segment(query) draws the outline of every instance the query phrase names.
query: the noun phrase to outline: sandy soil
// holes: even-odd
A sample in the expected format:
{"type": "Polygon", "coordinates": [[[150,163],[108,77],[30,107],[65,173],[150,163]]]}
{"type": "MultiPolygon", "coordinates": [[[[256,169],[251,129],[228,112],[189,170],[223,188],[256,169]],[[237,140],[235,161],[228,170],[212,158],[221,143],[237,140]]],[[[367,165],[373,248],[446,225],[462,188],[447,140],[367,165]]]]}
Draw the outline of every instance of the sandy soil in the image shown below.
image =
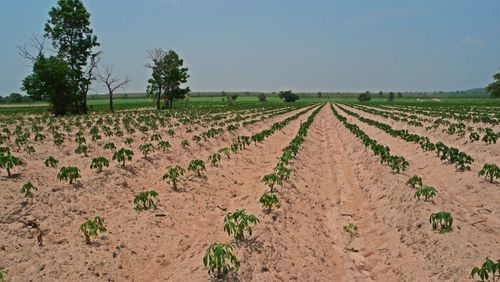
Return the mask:
{"type": "MultiPolygon", "coordinates": [[[[100,174],[91,171],[88,165],[90,159],[71,153],[74,148],[72,143],[62,150],[51,148],[49,141],[36,150],[44,153],[26,157],[29,165],[14,171],[20,175],[12,179],[0,177],[0,266],[8,269],[8,280],[20,281],[174,281],[186,278],[190,281],[206,281],[210,279],[201,261],[206,249],[213,242],[231,242],[223,228],[223,217],[229,211],[243,208],[261,219],[249,241],[235,245],[241,265],[237,279],[244,281],[468,281],[470,270],[489,256],[495,258],[500,254],[499,185],[486,182],[477,177],[477,166],[466,172],[456,172],[454,167],[444,164],[430,152],[422,152],[418,146],[390,136],[339,111],[373,138],[410,161],[409,170],[403,174],[393,174],[336,119],[327,104],[316,117],[301,150],[291,164],[292,177],[278,192],[282,207],[272,214],[264,213],[257,199],[269,189],[259,181],[263,175],[272,172],[282,149],[288,145],[312,110],[292,122],[262,142],[224,160],[219,168],[208,167],[202,178],[188,172],[181,184],[181,192],[175,192],[161,178],[168,164],[185,165],[194,158],[206,160],[209,154],[229,144],[233,136],[253,134],[301,110],[296,110],[223,135],[184,150],[178,145],[181,139],[196,133],[180,135],[168,140],[174,147],[165,153],[156,152],[147,160],[137,150],[133,161],[123,169],[114,162],[100,174]],[[66,164],[81,164],[83,179],[72,185],[56,181],[57,169],[46,169],[42,163],[49,151],[66,164]],[[100,214],[105,220],[109,232],[99,236],[89,247],[78,229],[83,220],[100,214]],[[414,190],[404,184],[413,173],[422,176],[425,182],[437,188],[438,194],[433,202],[417,201],[413,196],[414,190]],[[441,210],[451,211],[455,219],[453,232],[446,234],[434,233],[428,221],[429,214],[441,210]],[[142,212],[134,212],[132,201],[135,194],[145,190],[156,190],[159,194],[158,209],[142,212]],[[19,192],[19,185],[31,179],[39,188],[33,200],[25,200],[19,192]],[[342,228],[349,223],[357,224],[360,236],[351,238],[342,228]]],[[[488,155],[465,146],[478,159],[488,155]]]]}

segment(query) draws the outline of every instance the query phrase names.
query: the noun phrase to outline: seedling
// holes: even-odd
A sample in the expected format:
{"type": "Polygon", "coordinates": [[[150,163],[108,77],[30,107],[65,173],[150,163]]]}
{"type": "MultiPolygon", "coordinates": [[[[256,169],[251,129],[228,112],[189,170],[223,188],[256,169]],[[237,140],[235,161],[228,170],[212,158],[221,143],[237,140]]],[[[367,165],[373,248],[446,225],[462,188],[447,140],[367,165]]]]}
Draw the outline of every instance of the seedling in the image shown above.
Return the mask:
{"type": "Polygon", "coordinates": [[[432,225],[432,230],[439,231],[439,233],[448,233],[452,231],[452,227],[453,219],[452,215],[448,212],[441,211],[443,212],[434,213],[429,217],[429,221],[432,225]]]}
{"type": "Polygon", "coordinates": [[[189,163],[188,170],[191,171],[195,172],[198,177],[201,177],[201,171],[205,171],[206,170],[205,163],[203,160],[200,160],[196,159],[198,160],[193,160],[189,163]]]}
{"type": "Polygon", "coordinates": [[[68,181],[69,179],[69,184],[72,184],[75,179],[81,178],[80,172],[78,168],[76,167],[61,167],[61,168],[57,176],[58,180],[63,181],[68,181]]]}
{"type": "Polygon", "coordinates": [[[203,259],[203,264],[208,270],[209,275],[213,276],[217,280],[224,280],[231,272],[235,272],[239,269],[240,263],[237,259],[233,252],[234,248],[232,244],[222,244],[214,243],[209,246],[203,259]]]}
{"type": "Polygon", "coordinates": [[[97,172],[101,172],[104,167],[109,167],[109,162],[106,158],[102,157],[95,157],[97,158],[93,158],[90,167],[91,169],[95,169],[97,172]]]}
{"type": "Polygon", "coordinates": [[[86,158],[87,156],[88,158],[89,147],[86,145],[80,145],[75,149],[75,153],[78,154],[84,154],[86,158]]]}
{"type": "Polygon", "coordinates": [[[485,178],[489,178],[489,180],[492,184],[494,180],[495,179],[499,179],[500,177],[500,168],[495,164],[485,164],[481,170],[479,171],[478,176],[484,176],[485,178]]]}
{"type": "Polygon", "coordinates": [[[224,229],[228,234],[230,236],[234,234],[234,239],[237,241],[243,241],[245,238],[245,232],[248,233],[248,236],[251,236],[253,231],[251,225],[255,225],[259,223],[259,220],[255,216],[250,214],[246,214],[245,210],[236,210],[238,211],[228,213],[224,218],[224,229]]]}
{"type": "Polygon", "coordinates": [[[134,205],[135,203],[135,207],[134,209],[138,211],[146,210],[152,207],[156,209],[156,205],[154,201],[154,200],[158,195],[159,194],[155,191],[146,191],[140,193],[136,195],[133,201],[134,205]]]}
{"type": "Polygon", "coordinates": [[[210,161],[212,167],[218,167],[221,159],[221,155],[217,153],[214,153],[210,155],[209,156],[208,160],[210,161]]]}
{"type": "Polygon", "coordinates": [[[414,196],[419,199],[420,199],[421,196],[423,196],[425,201],[431,200],[435,195],[436,195],[437,191],[434,187],[430,186],[423,186],[423,187],[419,189],[416,191],[414,196]]]}
{"type": "Polygon", "coordinates": [[[152,152],[154,151],[154,146],[150,143],[144,143],[146,144],[142,144],[139,146],[139,150],[143,153],[145,159],[147,159],[147,155],[152,152]]]}
{"type": "Polygon", "coordinates": [[[271,212],[273,208],[279,208],[280,206],[279,201],[276,195],[272,194],[265,193],[260,197],[259,201],[261,204],[264,211],[264,212],[269,213],[271,212]]]}
{"type": "Polygon", "coordinates": [[[271,193],[275,192],[274,191],[275,184],[282,185],[281,179],[274,173],[273,173],[265,175],[262,179],[262,183],[263,182],[271,189],[271,193]]]}
{"type": "Polygon", "coordinates": [[[157,148],[163,150],[161,151],[165,151],[171,147],[170,143],[167,141],[159,141],[157,147],[157,148]]]}
{"type": "Polygon", "coordinates": [[[358,230],[358,226],[352,223],[350,223],[348,224],[343,226],[343,230],[347,233],[348,233],[350,238],[352,239],[359,236],[358,230]]]}
{"type": "Polygon", "coordinates": [[[8,179],[12,177],[11,171],[15,166],[19,166],[24,165],[24,161],[19,158],[15,157],[9,153],[7,155],[1,154],[0,155],[0,168],[2,168],[6,169],[8,175],[8,179]]]}
{"type": "Polygon", "coordinates": [[[26,146],[24,151],[29,155],[33,154],[34,152],[35,154],[35,150],[33,146],[26,146]]]}
{"type": "Polygon", "coordinates": [[[189,141],[184,139],[180,142],[180,143],[183,148],[185,149],[190,146],[189,141]]]}
{"type": "Polygon", "coordinates": [[[471,132],[469,136],[469,140],[470,140],[472,144],[474,141],[478,141],[480,139],[480,135],[476,132],[471,132]]]}
{"type": "Polygon", "coordinates": [[[473,279],[476,275],[484,282],[491,281],[495,282],[496,281],[500,281],[500,259],[495,262],[487,257],[486,256],[485,262],[479,267],[474,267],[471,272],[471,276],[473,279]]]}
{"type": "Polygon", "coordinates": [[[52,156],[49,156],[44,162],[45,166],[48,167],[56,168],[59,162],[59,161],[52,156]]]}
{"type": "Polygon", "coordinates": [[[113,151],[116,150],[116,145],[112,142],[108,142],[110,143],[106,143],[103,148],[109,150],[113,151]]]}
{"type": "Polygon", "coordinates": [[[171,182],[173,186],[173,190],[176,191],[177,191],[177,183],[183,175],[184,175],[185,171],[184,169],[177,165],[175,166],[171,166],[167,167],[167,171],[163,176],[163,180],[166,180],[168,184],[169,183],[171,182]]]}
{"type": "Polygon", "coordinates": [[[407,180],[406,185],[411,186],[409,187],[415,188],[422,187],[422,178],[416,175],[415,175],[411,177],[410,177],[408,181],[407,180]]]}
{"type": "Polygon", "coordinates": [[[4,282],[6,281],[5,279],[5,275],[9,272],[4,268],[0,267],[0,282],[4,282]]]}
{"type": "Polygon", "coordinates": [[[104,233],[107,231],[104,225],[104,221],[101,217],[97,216],[93,219],[95,220],[90,220],[90,219],[83,223],[80,227],[80,229],[84,234],[86,241],[87,244],[91,244],[90,236],[91,237],[97,237],[99,232],[100,233],[104,233]]]}
{"type": "Polygon", "coordinates": [[[125,144],[127,145],[130,145],[134,142],[132,138],[128,138],[125,140],[125,144]]]}
{"type": "Polygon", "coordinates": [[[230,159],[230,152],[229,148],[225,147],[220,149],[219,148],[218,153],[223,154],[228,158],[226,159],[230,159]]]}
{"type": "Polygon", "coordinates": [[[119,149],[121,150],[116,151],[113,155],[112,160],[117,160],[117,161],[122,163],[122,168],[123,166],[124,168],[126,160],[131,161],[134,154],[133,151],[123,148],[119,149]]]}
{"type": "Polygon", "coordinates": [[[22,194],[23,192],[25,197],[30,197],[30,198],[34,196],[32,191],[37,191],[37,188],[30,182],[26,182],[28,183],[23,184],[20,189],[20,191],[22,194]]]}
{"type": "Polygon", "coordinates": [[[168,128],[167,133],[170,137],[174,137],[175,135],[175,134],[174,130],[170,129],[169,130],[168,128]]]}

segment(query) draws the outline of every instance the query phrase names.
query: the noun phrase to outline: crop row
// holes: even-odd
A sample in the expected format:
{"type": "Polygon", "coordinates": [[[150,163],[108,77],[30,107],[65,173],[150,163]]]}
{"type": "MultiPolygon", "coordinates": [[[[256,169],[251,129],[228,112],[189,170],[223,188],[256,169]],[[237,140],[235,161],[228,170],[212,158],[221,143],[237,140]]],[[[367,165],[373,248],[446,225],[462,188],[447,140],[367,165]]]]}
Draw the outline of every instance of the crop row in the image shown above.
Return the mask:
{"type": "Polygon", "coordinates": [[[378,128],[394,137],[398,137],[405,141],[419,144],[424,151],[436,151],[441,160],[447,160],[450,164],[454,164],[460,170],[470,169],[470,166],[474,161],[472,157],[461,151],[456,148],[450,147],[441,142],[432,143],[428,137],[424,137],[416,134],[409,133],[408,130],[398,130],[394,129],[389,125],[366,118],[359,115],[340,106],[338,106],[341,110],[365,123],[378,128]]]}
{"type": "Polygon", "coordinates": [[[380,157],[381,164],[385,164],[391,167],[393,171],[398,173],[402,171],[406,171],[410,163],[403,157],[390,154],[390,149],[388,146],[384,146],[380,144],[375,140],[371,138],[356,125],[348,122],[346,118],[339,114],[335,108],[331,104],[331,109],[336,118],[343,123],[343,125],[347,128],[359,138],[362,142],[365,147],[370,147],[373,152],[376,156],[380,157]]]}

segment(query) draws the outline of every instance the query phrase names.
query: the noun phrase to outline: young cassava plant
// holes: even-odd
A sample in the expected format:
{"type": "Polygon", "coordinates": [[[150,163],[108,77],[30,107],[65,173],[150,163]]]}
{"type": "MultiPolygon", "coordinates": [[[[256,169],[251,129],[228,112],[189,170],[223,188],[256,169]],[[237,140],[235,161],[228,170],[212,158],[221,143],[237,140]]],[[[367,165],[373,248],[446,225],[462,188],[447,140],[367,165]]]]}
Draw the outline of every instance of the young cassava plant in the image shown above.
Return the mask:
{"type": "Polygon", "coordinates": [[[437,231],[439,231],[439,233],[448,233],[452,231],[453,218],[451,214],[452,213],[442,211],[440,212],[434,213],[430,215],[429,220],[432,226],[432,230],[437,231]]]}
{"type": "Polygon", "coordinates": [[[155,199],[158,195],[159,194],[155,191],[145,191],[136,195],[133,201],[135,207],[134,209],[138,211],[146,210],[151,208],[152,207],[156,208],[155,199]]]}
{"type": "Polygon", "coordinates": [[[90,219],[84,222],[80,227],[80,229],[83,233],[87,244],[91,244],[91,237],[97,237],[99,232],[100,233],[104,233],[107,231],[105,226],[104,223],[104,219],[98,216],[97,216],[92,220],[90,219]]]}
{"type": "Polygon", "coordinates": [[[496,262],[486,257],[485,261],[481,266],[475,267],[474,267],[471,272],[471,276],[473,279],[476,275],[482,280],[479,280],[483,282],[492,281],[500,281],[500,260],[499,258],[496,262]]]}
{"type": "Polygon", "coordinates": [[[248,233],[248,236],[251,236],[253,232],[252,226],[250,225],[255,225],[259,223],[258,218],[253,215],[245,213],[245,210],[236,210],[235,212],[231,212],[227,214],[224,218],[224,231],[228,233],[229,236],[234,235],[234,239],[237,241],[243,241],[245,238],[245,233],[248,233]]]}
{"type": "Polygon", "coordinates": [[[500,179],[500,168],[495,164],[485,164],[481,170],[479,171],[478,176],[480,177],[482,176],[486,178],[492,183],[493,183],[494,179],[500,179]]]}
{"type": "Polygon", "coordinates": [[[208,270],[209,275],[213,276],[214,279],[219,280],[224,280],[231,272],[235,272],[239,269],[240,263],[236,257],[234,253],[234,249],[233,245],[229,244],[222,244],[214,243],[209,246],[203,259],[203,264],[208,270]]]}
{"type": "Polygon", "coordinates": [[[175,166],[169,166],[167,167],[167,171],[163,176],[163,180],[166,180],[168,184],[169,183],[172,183],[174,192],[175,191],[177,191],[177,183],[184,174],[185,172],[185,170],[181,167],[177,165],[175,166]]]}
{"type": "Polygon", "coordinates": [[[106,158],[101,156],[102,157],[99,157],[93,158],[90,166],[91,169],[95,169],[97,173],[98,172],[101,172],[104,167],[109,167],[109,162],[106,158]]]}
{"type": "Polygon", "coordinates": [[[76,167],[69,167],[71,166],[66,167],[62,166],[57,176],[57,179],[61,181],[68,181],[69,179],[69,184],[73,184],[73,181],[81,177],[80,172],[80,170],[76,167]]]}
{"type": "Polygon", "coordinates": [[[195,172],[198,177],[201,177],[201,171],[205,171],[206,170],[205,163],[203,160],[195,159],[197,160],[193,160],[189,163],[188,170],[194,172],[195,172]]]}
{"type": "Polygon", "coordinates": [[[30,182],[26,182],[28,183],[23,184],[20,189],[20,192],[24,194],[25,198],[26,197],[32,198],[34,195],[32,191],[37,191],[37,187],[36,187],[30,182]]]}
{"type": "Polygon", "coordinates": [[[133,151],[129,150],[130,149],[121,148],[121,149],[115,152],[114,153],[112,159],[113,160],[117,160],[115,161],[121,162],[123,168],[125,165],[126,160],[131,161],[134,154],[133,151]]]}
{"type": "Polygon", "coordinates": [[[260,197],[259,201],[261,204],[264,211],[264,212],[269,213],[271,212],[273,208],[279,208],[280,206],[279,200],[278,199],[276,195],[272,194],[265,193],[260,197]]]}
{"type": "Polygon", "coordinates": [[[414,196],[419,199],[423,196],[425,201],[432,200],[432,198],[436,195],[437,191],[434,187],[425,185],[426,186],[424,186],[420,188],[416,191],[414,196]]]}
{"type": "Polygon", "coordinates": [[[52,156],[50,156],[44,161],[44,165],[47,167],[49,167],[56,168],[59,162],[59,161],[52,156]]]}

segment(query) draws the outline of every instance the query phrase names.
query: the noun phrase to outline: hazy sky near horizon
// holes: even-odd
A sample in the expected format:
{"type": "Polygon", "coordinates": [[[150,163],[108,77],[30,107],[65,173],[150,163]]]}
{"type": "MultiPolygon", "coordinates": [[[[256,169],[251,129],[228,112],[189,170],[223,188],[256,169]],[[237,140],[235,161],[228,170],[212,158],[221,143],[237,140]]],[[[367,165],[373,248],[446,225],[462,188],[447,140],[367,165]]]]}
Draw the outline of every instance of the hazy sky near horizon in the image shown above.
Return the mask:
{"type": "MultiPolygon", "coordinates": [[[[147,63],[147,50],[156,47],[178,51],[190,70],[189,85],[193,91],[272,91],[286,89],[297,91],[406,91],[455,90],[482,87],[491,81],[491,75],[500,69],[500,0],[492,0],[309,0],[83,0],[91,15],[92,26],[101,44],[103,64],[113,65],[116,74],[129,74],[133,81],[125,92],[144,92],[150,71],[143,66],[147,63]]],[[[20,91],[21,81],[30,71],[28,63],[18,55],[17,46],[29,41],[32,34],[43,34],[43,27],[48,17],[49,8],[56,4],[57,0],[0,0],[0,95],[20,91]]],[[[101,87],[95,86],[96,91],[101,92],[101,87]]]]}

